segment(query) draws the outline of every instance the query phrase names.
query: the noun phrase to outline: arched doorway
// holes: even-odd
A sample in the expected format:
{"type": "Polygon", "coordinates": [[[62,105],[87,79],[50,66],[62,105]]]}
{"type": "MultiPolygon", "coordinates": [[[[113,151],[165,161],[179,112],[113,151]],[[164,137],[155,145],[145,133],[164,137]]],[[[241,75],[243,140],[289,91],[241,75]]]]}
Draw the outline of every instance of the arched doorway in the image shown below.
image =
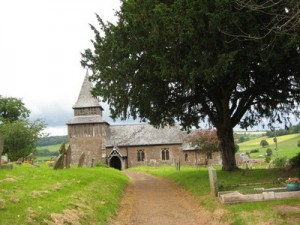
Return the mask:
{"type": "Polygon", "coordinates": [[[122,164],[120,158],[116,156],[114,156],[110,159],[109,166],[119,170],[122,170],[122,164]]]}

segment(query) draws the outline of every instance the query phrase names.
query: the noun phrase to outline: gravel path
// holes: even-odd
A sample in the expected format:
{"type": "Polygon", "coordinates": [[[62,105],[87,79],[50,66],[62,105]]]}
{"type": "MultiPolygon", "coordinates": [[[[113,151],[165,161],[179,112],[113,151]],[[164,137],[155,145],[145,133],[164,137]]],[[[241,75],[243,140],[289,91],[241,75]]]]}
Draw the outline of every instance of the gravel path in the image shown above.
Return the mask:
{"type": "Polygon", "coordinates": [[[188,194],[174,183],[165,179],[152,176],[147,174],[129,171],[125,173],[132,179],[121,203],[121,206],[117,216],[107,223],[110,225],[183,225],[222,224],[219,219],[216,221],[211,213],[199,207],[195,200],[188,194]]]}

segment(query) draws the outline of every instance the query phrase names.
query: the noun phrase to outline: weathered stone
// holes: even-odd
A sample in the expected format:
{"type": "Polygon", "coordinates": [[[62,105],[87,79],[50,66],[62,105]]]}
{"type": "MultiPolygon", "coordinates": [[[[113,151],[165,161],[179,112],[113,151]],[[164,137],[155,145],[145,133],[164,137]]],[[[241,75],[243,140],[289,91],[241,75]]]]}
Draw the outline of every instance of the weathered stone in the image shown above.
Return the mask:
{"type": "Polygon", "coordinates": [[[218,191],[217,180],[217,176],[216,171],[213,167],[209,167],[208,171],[209,173],[209,178],[211,193],[214,196],[218,196],[218,191]]]}
{"type": "Polygon", "coordinates": [[[59,169],[63,169],[64,167],[64,154],[60,154],[57,158],[56,162],[54,164],[53,169],[56,169],[54,170],[59,169]]]}
{"type": "Polygon", "coordinates": [[[65,160],[66,158],[65,163],[66,161],[65,166],[66,168],[70,168],[71,160],[71,146],[69,145],[65,153],[65,160]]]}
{"type": "Polygon", "coordinates": [[[219,197],[222,204],[233,204],[247,202],[267,201],[273,200],[277,200],[295,198],[299,198],[300,196],[300,191],[280,192],[276,192],[272,191],[264,192],[260,194],[242,194],[236,191],[232,192],[227,192],[219,193],[219,197]]]}
{"type": "Polygon", "coordinates": [[[31,162],[33,164],[34,159],[34,155],[35,154],[31,153],[26,157],[25,156],[25,161],[31,162]]]}
{"type": "Polygon", "coordinates": [[[83,151],[82,154],[80,156],[78,164],[78,168],[81,168],[84,164],[85,158],[85,154],[83,151]]]}

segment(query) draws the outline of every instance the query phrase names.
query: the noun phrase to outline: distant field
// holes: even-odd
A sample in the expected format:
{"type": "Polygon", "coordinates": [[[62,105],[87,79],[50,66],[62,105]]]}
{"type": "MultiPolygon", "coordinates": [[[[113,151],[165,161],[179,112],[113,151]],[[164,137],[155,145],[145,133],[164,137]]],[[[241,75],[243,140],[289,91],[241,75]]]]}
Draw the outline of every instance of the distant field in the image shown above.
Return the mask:
{"type": "Polygon", "coordinates": [[[54,152],[59,151],[59,150],[61,146],[61,144],[57,144],[57,145],[41,146],[38,146],[37,149],[37,151],[44,150],[44,149],[48,149],[50,151],[54,152]]]}
{"type": "MultiPolygon", "coordinates": [[[[252,153],[251,156],[253,158],[262,158],[261,155],[265,155],[267,148],[269,148],[273,150],[273,157],[276,157],[275,144],[273,140],[273,138],[269,138],[265,136],[264,137],[260,137],[253,140],[248,141],[238,144],[240,148],[238,153],[245,152],[255,149],[257,149],[260,151],[257,153],[252,153]],[[263,148],[260,145],[261,140],[266,140],[269,144],[267,147],[263,148]]],[[[286,157],[291,158],[297,155],[300,151],[300,147],[297,147],[297,143],[300,138],[300,134],[289,134],[291,135],[286,135],[277,137],[278,149],[278,157],[286,157]]]]}
{"type": "MultiPolygon", "coordinates": [[[[37,151],[41,151],[47,149],[52,152],[58,152],[61,146],[61,144],[57,144],[55,145],[43,146],[39,146],[37,147],[37,151]]],[[[51,159],[53,157],[51,156],[37,156],[37,160],[46,161],[51,159]]]]}

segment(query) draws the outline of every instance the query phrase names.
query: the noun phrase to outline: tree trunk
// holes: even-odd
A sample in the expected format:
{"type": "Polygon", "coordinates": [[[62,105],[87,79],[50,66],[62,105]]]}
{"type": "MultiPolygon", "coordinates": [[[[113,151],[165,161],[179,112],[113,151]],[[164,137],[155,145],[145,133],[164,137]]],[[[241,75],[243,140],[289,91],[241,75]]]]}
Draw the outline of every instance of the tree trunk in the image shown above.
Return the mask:
{"type": "Polygon", "coordinates": [[[233,171],[238,169],[235,158],[235,149],[233,133],[233,128],[231,127],[226,127],[224,128],[219,128],[217,129],[217,133],[219,141],[219,148],[221,153],[222,161],[222,170],[229,171],[233,171]]]}

